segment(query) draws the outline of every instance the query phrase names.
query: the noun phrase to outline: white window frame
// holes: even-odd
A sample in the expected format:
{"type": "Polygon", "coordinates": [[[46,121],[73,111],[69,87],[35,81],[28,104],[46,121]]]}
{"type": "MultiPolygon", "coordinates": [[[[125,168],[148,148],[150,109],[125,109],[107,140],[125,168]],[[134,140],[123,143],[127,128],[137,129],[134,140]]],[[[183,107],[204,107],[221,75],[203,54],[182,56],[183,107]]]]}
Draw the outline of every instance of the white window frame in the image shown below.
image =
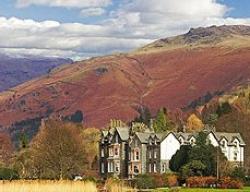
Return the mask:
{"type": "Polygon", "coordinates": [[[154,151],[154,158],[157,158],[157,151],[154,151]]]}
{"type": "Polygon", "coordinates": [[[153,158],[152,157],[152,150],[149,150],[149,159],[153,158]]]}
{"type": "Polygon", "coordinates": [[[101,157],[105,157],[105,153],[103,147],[101,150],[101,157]]]}
{"type": "Polygon", "coordinates": [[[101,164],[101,173],[105,173],[105,166],[103,162],[101,164]]]}
{"type": "Polygon", "coordinates": [[[157,171],[156,167],[156,163],[153,164],[153,170],[155,174],[157,171]]]}
{"type": "Polygon", "coordinates": [[[152,167],[150,162],[149,167],[149,173],[153,172],[152,171],[152,167]]]}

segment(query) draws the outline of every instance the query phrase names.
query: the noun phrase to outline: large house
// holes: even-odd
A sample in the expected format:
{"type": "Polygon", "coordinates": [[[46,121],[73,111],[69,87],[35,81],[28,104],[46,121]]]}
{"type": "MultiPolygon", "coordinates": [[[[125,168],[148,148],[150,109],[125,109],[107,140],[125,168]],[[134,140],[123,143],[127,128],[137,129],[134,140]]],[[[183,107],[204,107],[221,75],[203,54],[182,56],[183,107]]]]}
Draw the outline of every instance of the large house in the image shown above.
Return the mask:
{"type": "MultiPolygon", "coordinates": [[[[181,145],[195,145],[198,133],[168,132],[159,134],[148,128],[144,129],[143,131],[134,129],[134,124],[130,127],[119,127],[113,128],[108,131],[103,131],[100,142],[100,176],[105,179],[110,176],[113,176],[121,178],[134,178],[137,174],[154,173],[163,173],[169,171],[169,162],[181,145]]],[[[220,146],[222,151],[230,162],[243,167],[244,159],[244,151],[245,143],[239,133],[230,133],[218,132],[208,129],[204,129],[207,133],[207,140],[214,146],[220,146]]]]}

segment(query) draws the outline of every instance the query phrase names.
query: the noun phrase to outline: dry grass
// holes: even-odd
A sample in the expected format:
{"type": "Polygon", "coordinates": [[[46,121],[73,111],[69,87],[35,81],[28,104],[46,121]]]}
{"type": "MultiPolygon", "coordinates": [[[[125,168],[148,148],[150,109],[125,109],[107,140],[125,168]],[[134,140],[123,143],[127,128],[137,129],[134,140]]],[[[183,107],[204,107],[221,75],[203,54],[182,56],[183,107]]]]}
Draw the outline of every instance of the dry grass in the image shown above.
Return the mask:
{"type": "MultiPolygon", "coordinates": [[[[95,183],[90,182],[76,181],[78,182],[68,181],[40,181],[36,180],[32,181],[27,181],[22,180],[18,181],[0,181],[0,192],[97,192],[98,190],[95,183]]],[[[115,183],[114,183],[107,188],[106,187],[107,192],[134,192],[136,191],[132,189],[125,186],[121,184],[115,183]]]]}
{"type": "Polygon", "coordinates": [[[62,181],[11,181],[13,182],[5,181],[1,181],[0,184],[0,192],[97,192],[97,189],[95,184],[90,182],[82,182],[62,181]]]}

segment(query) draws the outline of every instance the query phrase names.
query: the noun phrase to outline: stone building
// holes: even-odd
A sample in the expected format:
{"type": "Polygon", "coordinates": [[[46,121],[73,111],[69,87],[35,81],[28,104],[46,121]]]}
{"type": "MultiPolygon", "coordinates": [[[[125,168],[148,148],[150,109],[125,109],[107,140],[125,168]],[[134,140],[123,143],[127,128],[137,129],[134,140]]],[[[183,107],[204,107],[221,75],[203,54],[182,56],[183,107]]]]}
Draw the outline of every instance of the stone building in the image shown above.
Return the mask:
{"type": "MultiPolygon", "coordinates": [[[[181,145],[195,145],[198,133],[169,132],[157,134],[153,130],[141,125],[134,124],[130,127],[117,127],[113,128],[108,131],[102,131],[100,143],[100,176],[105,179],[110,176],[122,178],[134,178],[137,174],[154,173],[163,173],[169,171],[169,162],[174,154],[177,152],[181,145]]],[[[233,133],[217,132],[213,130],[204,129],[207,134],[207,142],[209,142],[215,147],[219,146],[227,159],[236,166],[244,166],[244,151],[245,143],[240,134],[238,133],[233,133]]]]}

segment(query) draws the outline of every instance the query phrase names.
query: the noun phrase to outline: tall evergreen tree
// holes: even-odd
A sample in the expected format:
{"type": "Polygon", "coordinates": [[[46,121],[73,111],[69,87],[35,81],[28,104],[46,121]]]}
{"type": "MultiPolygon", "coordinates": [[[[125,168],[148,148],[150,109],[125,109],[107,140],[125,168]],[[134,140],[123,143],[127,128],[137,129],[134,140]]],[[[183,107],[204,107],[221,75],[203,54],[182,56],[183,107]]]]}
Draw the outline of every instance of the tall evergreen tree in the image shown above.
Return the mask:
{"type": "Polygon", "coordinates": [[[172,130],[174,126],[173,125],[173,124],[167,114],[167,112],[166,108],[162,108],[158,111],[154,124],[154,128],[155,132],[160,133],[158,132],[163,132],[167,131],[172,130]]]}

